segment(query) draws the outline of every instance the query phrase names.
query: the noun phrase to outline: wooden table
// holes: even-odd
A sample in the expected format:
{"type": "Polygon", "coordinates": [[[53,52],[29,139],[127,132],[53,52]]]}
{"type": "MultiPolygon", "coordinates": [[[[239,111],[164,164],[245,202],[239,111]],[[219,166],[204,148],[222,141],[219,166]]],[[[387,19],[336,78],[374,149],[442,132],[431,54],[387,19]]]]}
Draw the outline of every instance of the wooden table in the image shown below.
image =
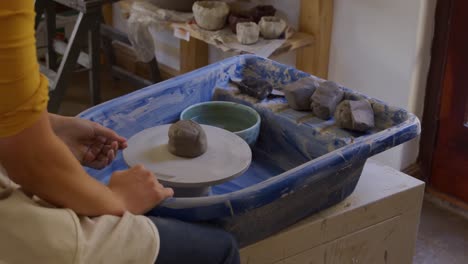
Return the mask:
{"type": "Polygon", "coordinates": [[[269,238],[247,247],[241,250],[242,263],[264,264],[268,263],[281,264],[310,264],[347,264],[369,263],[376,264],[408,264],[412,262],[418,226],[424,191],[424,183],[407,175],[373,161],[368,161],[354,193],[342,202],[337,205],[312,216],[269,238]]]}

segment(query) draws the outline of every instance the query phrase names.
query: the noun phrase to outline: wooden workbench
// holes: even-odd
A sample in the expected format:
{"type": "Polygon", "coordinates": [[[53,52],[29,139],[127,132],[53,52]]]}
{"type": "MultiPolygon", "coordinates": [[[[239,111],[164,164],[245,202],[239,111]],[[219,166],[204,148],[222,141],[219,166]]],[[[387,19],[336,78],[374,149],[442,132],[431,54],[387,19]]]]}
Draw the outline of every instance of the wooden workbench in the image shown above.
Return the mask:
{"type": "Polygon", "coordinates": [[[377,264],[410,264],[412,261],[424,191],[424,183],[407,175],[373,161],[368,161],[363,172],[355,191],[346,199],[337,205],[312,216],[269,238],[247,247],[241,250],[242,263],[268,264],[310,264],[348,264],[368,263],[377,264]]]}

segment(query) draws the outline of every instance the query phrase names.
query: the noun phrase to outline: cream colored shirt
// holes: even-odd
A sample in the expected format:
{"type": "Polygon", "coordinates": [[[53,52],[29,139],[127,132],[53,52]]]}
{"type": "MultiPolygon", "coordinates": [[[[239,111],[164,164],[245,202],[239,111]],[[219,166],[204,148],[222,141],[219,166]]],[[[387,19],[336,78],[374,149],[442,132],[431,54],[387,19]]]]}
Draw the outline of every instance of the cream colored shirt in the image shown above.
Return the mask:
{"type": "Polygon", "coordinates": [[[134,215],[126,212],[122,217],[110,216],[104,216],[93,218],[77,216],[71,209],[56,208],[35,197],[28,196],[21,188],[6,177],[4,171],[0,166],[0,263],[17,264],[24,264],[28,263],[35,264],[94,264],[103,263],[116,264],[125,263],[146,264],[155,263],[156,258],[159,251],[159,235],[156,227],[147,217],[134,215]]]}

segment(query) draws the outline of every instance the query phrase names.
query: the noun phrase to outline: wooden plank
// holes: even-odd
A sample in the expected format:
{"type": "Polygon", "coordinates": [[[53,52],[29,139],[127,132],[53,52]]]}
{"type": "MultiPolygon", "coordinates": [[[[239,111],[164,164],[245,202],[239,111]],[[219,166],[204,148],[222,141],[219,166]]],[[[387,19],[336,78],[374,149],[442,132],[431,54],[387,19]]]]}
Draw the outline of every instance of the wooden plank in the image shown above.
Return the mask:
{"type": "Polygon", "coordinates": [[[164,80],[166,80],[177,76],[181,74],[180,71],[179,71],[168,66],[163,64],[159,63],[159,69],[161,74],[161,78],[164,80]]]}
{"type": "Polygon", "coordinates": [[[316,38],[315,45],[310,46],[300,50],[297,53],[297,68],[304,71],[315,75],[322,78],[327,78],[328,76],[329,54],[330,48],[333,17],[333,0],[301,0],[299,31],[311,34],[316,38]]]}
{"type": "Polygon", "coordinates": [[[468,203],[468,129],[465,125],[465,112],[468,100],[468,77],[465,72],[468,67],[468,51],[466,48],[468,44],[468,35],[464,34],[465,26],[468,22],[468,18],[464,11],[468,9],[468,2],[461,0],[455,0],[453,4],[452,13],[452,17],[450,21],[448,40],[446,65],[443,77],[440,111],[438,115],[433,117],[439,118],[439,127],[437,131],[437,137],[436,146],[433,156],[432,173],[429,183],[433,188],[468,203]]]}
{"type": "Polygon", "coordinates": [[[192,37],[190,41],[180,40],[180,72],[183,74],[205,66],[209,64],[209,55],[208,44],[202,41],[192,37]]]}
{"type": "Polygon", "coordinates": [[[295,32],[293,36],[286,41],[283,45],[272,54],[272,56],[278,56],[282,54],[288,53],[292,51],[311,46],[313,46],[315,42],[315,39],[313,35],[301,32],[295,32]]]}
{"type": "Polygon", "coordinates": [[[103,4],[102,9],[102,13],[104,21],[105,24],[111,26],[113,25],[113,8],[111,3],[105,3],[107,4],[103,4]]]}
{"type": "Polygon", "coordinates": [[[422,122],[422,130],[420,144],[420,148],[418,160],[420,162],[423,176],[426,181],[431,177],[431,169],[436,145],[438,126],[439,128],[439,120],[438,116],[440,111],[441,97],[448,50],[450,22],[452,18],[453,0],[437,1],[433,44],[432,42],[431,63],[427,83],[422,122]]]}
{"type": "MultiPolygon", "coordinates": [[[[315,39],[313,35],[307,33],[301,32],[296,32],[288,39],[286,41],[283,45],[274,52],[271,56],[277,56],[312,45],[315,43],[315,39]]],[[[207,43],[207,44],[216,46],[217,44],[216,42],[211,40],[207,40],[203,38],[203,34],[198,30],[191,26],[185,23],[172,23],[171,27],[175,29],[182,30],[189,32],[191,38],[197,39],[207,43]]],[[[236,53],[241,54],[246,53],[240,50],[236,53]]]]}

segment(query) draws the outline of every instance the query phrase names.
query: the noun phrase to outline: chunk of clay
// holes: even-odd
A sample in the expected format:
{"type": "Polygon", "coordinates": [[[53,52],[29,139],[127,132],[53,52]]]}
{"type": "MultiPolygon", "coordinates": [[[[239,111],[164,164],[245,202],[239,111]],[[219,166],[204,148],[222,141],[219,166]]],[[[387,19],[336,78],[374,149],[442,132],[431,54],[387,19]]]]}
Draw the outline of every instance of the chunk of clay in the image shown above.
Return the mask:
{"type": "Polygon", "coordinates": [[[182,120],[173,124],[169,129],[168,135],[169,139],[168,146],[171,153],[177,156],[189,158],[194,158],[199,156],[205,153],[207,149],[207,137],[205,132],[201,126],[197,123],[191,120],[182,120]]]}
{"type": "Polygon", "coordinates": [[[374,127],[374,113],[371,104],[366,100],[353,101],[349,100],[344,100],[337,106],[336,111],[334,116],[338,126],[351,130],[364,132],[374,127]]]}
{"type": "Polygon", "coordinates": [[[253,44],[257,42],[259,38],[259,27],[256,23],[252,22],[239,22],[241,23],[237,23],[237,37],[238,41],[242,44],[247,45],[253,44]]]}
{"type": "Polygon", "coordinates": [[[302,79],[287,85],[282,89],[286,98],[289,106],[295,110],[303,111],[310,110],[311,101],[311,97],[316,89],[318,85],[315,79],[309,78],[302,78],[302,79]]]}
{"type": "Polygon", "coordinates": [[[277,17],[271,16],[265,16],[263,17],[262,17],[259,23],[260,31],[262,36],[266,39],[276,39],[280,37],[286,29],[287,25],[285,21],[277,17]]]}
{"type": "Polygon", "coordinates": [[[227,3],[219,1],[198,1],[194,3],[192,10],[193,10],[195,21],[201,28],[212,31],[221,29],[225,26],[227,17],[229,13],[230,9],[227,3]]]}
{"type": "Polygon", "coordinates": [[[334,113],[337,105],[340,103],[344,96],[344,93],[335,82],[330,81],[326,81],[321,83],[314,93],[311,98],[311,108],[314,114],[321,119],[328,120],[334,113]]]}
{"type": "Polygon", "coordinates": [[[268,82],[260,79],[252,78],[246,78],[241,81],[242,82],[237,83],[239,89],[241,93],[251,96],[257,99],[262,100],[266,98],[272,91],[273,90],[273,86],[268,82]]]}

